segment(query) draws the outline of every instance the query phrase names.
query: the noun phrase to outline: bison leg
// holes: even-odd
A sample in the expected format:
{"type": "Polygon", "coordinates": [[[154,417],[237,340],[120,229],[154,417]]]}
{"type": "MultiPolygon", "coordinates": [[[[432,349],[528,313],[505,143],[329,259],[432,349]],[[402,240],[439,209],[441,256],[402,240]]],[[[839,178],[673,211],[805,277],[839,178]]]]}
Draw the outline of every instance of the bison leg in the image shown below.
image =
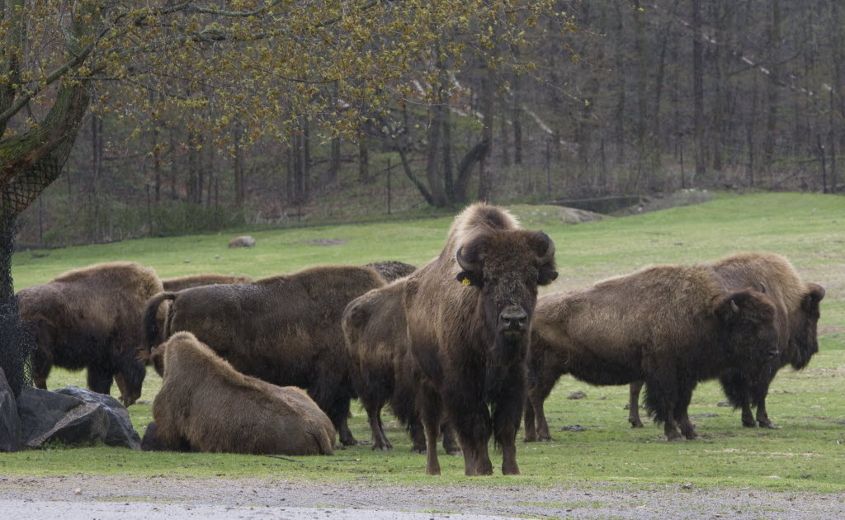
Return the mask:
{"type": "MultiPolygon", "coordinates": [[[[533,405],[529,397],[526,401],[524,413],[524,425],[525,429],[524,442],[534,442],[538,441],[535,423],[535,417],[533,405]]],[[[529,390],[530,395],[531,390],[529,390]]]]}
{"type": "Polygon", "coordinates": [[[675,405],[678,400],[678,392],[677,383],[674,384],[665,378],[651,378],[646,381],[646,405],[648,409],[653,415],[656,422],[663,422],[665,435],[668,441],[680,440],[682,437],[678,430],[674,417],[675,405]]]}
{"type": "Polygon", "coordinates": [[[767,379],[760,382],[752,388],[753,399],[757,409],[756,412],[756,420],[760,427],[765,428],[776,429],[777,427],[768,417],[766,406],[766,400],[771,379],[767,379]]]}
{"type": "Polygon", "coordinates": [[[464,457],[466,476],[485,475],[492,475],[492,464],[490,460],[487,446],[491,435],[491,419],[485,403],[479,399],[457,403],[450,401],[453,406],[449,408],[449,415],[458,434],[464,457]]]}
{"type": "Polygon", "coordinates": [[[383,430],[383,426],[380,415],[381,407],[368,406],[367,411],[369,423],[371,430],[373,444],[372,449],[375,450],[382,450],[384,451],[392,449],[392,445],[387,438],[383,430]]]}
{"type": "MultiPolygon", "coordinates": [[[[524,399],[524,393],[516,389],[524,388],[520,381],[511,387],[515,389],[501,397],[494,410],[493,419],[493,427],[495,442],[501,447],[503,455],[502,473],[506,475],[520,474],[516,458],[515,438],[519,427],[524,399]]],[[[538,417],[544,421],[541,412],[538,417]]],[[[546,435],[548,438],[548,429],[546,425],[546,435]]]]}
{"type": "Polygon", "coordinates": [[[629,384],[629,415],[628,420],[632,428],[639,428],[643,427],[639,412],[639,403],[640,393],[644,383],[640,381],[629,384]]]}
{"type": "Polygon", "coordinates": [[[444,451],[450,455],[457,455],[461,453],[461,449],[459,445],[453,428],[448,421],[443,421],[441,425],[442,435],[443,438],[442,443],[444,451]]]}
{"type": "Polygon", "coordinates": [[[33,382],[37,388],[45,390],[47,389],[46,383],[52,367],[53,362],[51,354],[39,346],[35,351],[33,355],[33,361],[32,372],[33,382]]]}
{"type": "Polygon", "coordinates": [[[683,387],[679,393],[678,401],[675,406],[674,415],[681,432],[687,439],[691,440],[697,438],[697,435],[694,424],[690,421],[688,414],[688,409],[690,402],[693,388],[683,387]]]}
{"type": "Polygon", "coordinates": [[[409,434],[412,440],[412,451],[423,455],[426,451],[426,441],[425,432],[418,416],[414,416],[411,420],[408,426],[409,434]]]}
{"type": "Polygon", "coordinates": [[[95,392],[107,395],[109,395],[112,384],[113,375],[112,371],[98,364],[94,365],[89,365],[87,368],[87,382],[89,389],[95,392]]]}
{"type": "Polygon", "coordinates": [[[441,471],[437,454],[437,443],[439,435],[439,427],[442,417],[440,396],[432,389],[427,384],[421,389],[420,418],[425,430],[426,444],[426,473],[429,475],[440,475],[441,471]]]}

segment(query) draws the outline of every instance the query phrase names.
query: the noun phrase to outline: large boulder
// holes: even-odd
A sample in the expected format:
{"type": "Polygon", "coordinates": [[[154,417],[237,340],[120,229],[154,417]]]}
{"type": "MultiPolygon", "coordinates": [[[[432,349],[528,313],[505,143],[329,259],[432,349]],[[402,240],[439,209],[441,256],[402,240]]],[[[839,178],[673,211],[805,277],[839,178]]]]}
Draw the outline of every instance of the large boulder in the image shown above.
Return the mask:
{"type": "Polygon", "coordinates": [[[134,449],[140,449],[140,438],[131,425],[128,414],[123,406],[116,400],[108,396],[73,387],[53,392],[30,388],[24,390],[18,400],[18,411],[22,424],[22,436],[25,446],[33,448],[38,447],[49,441],[59,441],[68,445],[88,445],[100,442],[114,446],[122,446],[134,449]]]}
{"type": "Polygon", "coordinates": [[[14,394],[6,379],[4,371],[0,367],[0,451],[5,452],[17,451],[20,447],[21,435],[21,422],[18,413],[14,394]]]}
{"type": "Polygon", "coordinates": [[[116,399],[109,395],[97,393],[89,390],[77,387],[68,387],[55,391],[61,394],[76,397],[88,403],[100,404],[108,417],[108,430],[104,442],[111,446],[123,446],[134,449],[140,449],[141,440],[138,433],[134,429],[126,407],[116,399]]]}

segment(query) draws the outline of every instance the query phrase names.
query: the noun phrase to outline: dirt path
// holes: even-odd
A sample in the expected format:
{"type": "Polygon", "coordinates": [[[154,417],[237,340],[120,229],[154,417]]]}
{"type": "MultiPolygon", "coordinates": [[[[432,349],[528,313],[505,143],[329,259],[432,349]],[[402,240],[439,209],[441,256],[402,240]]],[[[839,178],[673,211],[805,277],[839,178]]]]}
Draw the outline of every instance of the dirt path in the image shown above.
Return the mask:
{"type": "Polygon", "coordinates": [[[753,490],[699,490],[670,486],[649,490],[621,490],[604,486],[539,488],[458,486],[442,487],[416,486],[412,487],[292,482],[283,480],[142,478],[77,476],[48,478],[0,477],[0,510],[5,518],[57,518],[64,520],[99,518],[119,518],[123,520],[162,518],[173,520],[180,518],[241,518],[246,519],[287,518],[294,519],[317,518],[335,519],[364,518],[370,520],[447,518],[469,520],[492,517],[548,518],[553,517],[589,518],[726,518],[753,519],[845,518],[845,495],[800,493],[776,493],[753,490]]]}

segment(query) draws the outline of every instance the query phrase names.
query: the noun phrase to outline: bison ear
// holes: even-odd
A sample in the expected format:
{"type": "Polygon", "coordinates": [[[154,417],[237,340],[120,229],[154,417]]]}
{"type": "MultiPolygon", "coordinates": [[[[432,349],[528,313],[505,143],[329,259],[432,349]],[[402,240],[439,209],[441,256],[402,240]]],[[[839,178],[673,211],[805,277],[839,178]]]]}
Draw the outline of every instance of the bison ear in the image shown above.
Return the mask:
{"type": "Polygon", "coordinates": [[[802,307],[806,312],[814,314],[819,313],[819,304],[826,294],[825,288],[820,285],[813,283],[807,283],[808,291],[803,298],[802,303],[802,307]]]}
{"type": "Polygon", "coordinates": [[[469,271],[462,271],[457,274],[456,278],[462,285],[467,286],[474,286],[480,289],[483,285],[483,280],[481,276],[477,273],[469,271]]]}

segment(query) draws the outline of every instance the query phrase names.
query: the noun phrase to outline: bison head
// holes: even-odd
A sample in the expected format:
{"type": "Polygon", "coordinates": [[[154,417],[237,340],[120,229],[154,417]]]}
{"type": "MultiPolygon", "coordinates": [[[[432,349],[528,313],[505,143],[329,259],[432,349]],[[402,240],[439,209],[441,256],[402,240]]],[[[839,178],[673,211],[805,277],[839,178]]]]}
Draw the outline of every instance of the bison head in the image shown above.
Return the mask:
{"type": "Polygon", "coordinates": [[[487,331],[495,335],[494,346],[510,351],[516,346],[524,344],[527,338],[530,321],[536,302],[538,285],[547,285],[557,278],[554,257],[555,249],[553,241],[545,233],[520,230],[507,230],[480,235],[466,242],[456,253],[456,259],[461,269],[456,278],[470,290],[480,291],[479,303],[487,331]]]}
{"type": "Polygon", "coordinates": [[[127,407],[136,402],[141,396],[143,382],[146,374],[146,369],[144,361],[135,355],[135,351],[122,353],[121,357],[118,361],[118,371],[115,373],[114,378],[121,393],[120,399],[123,403],[127,407]]]}
{"type": "Polygon", "coordinates": [[[775,321],[776,309],[770,298],[763,293],[750,289],[730,293],[717,304],[716,314],[721,324],[720,330],[724,337],[722,342],[728,349],[728,354],[739,367],[758,368],[764,365],[779,355],[778,344],[778,333],[775,321]]]}
{"type": "Polygon", "coordinates": [[[789,361],[795,369],[802,369],[808,364],[811,358],[818,350],[817,324],[820,317],[820,301],[825,297],[825,289],[818,284],[808,283],[806,292],[802,298],[800,308],[794,310],[790,318],[790,339],[792,355],[789,361]]]}

